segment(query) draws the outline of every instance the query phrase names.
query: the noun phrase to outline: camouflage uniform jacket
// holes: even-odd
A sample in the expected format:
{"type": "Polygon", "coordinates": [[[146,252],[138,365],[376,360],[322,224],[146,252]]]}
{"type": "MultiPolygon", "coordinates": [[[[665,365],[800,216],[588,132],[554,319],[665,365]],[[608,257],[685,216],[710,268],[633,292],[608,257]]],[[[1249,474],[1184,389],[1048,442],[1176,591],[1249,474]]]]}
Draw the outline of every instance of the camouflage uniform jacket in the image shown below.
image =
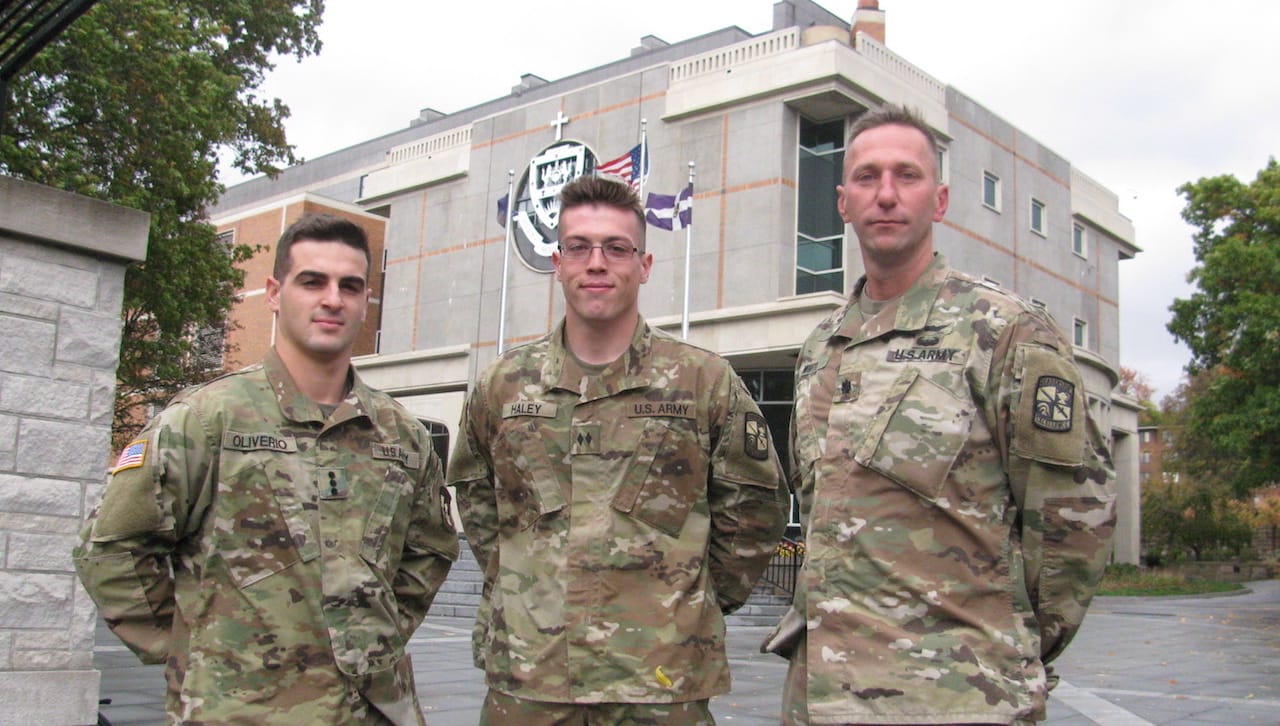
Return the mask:
{"type": "Polygon", "coordinates": [[[988,723],[1043,718],[1048,685],[1045,665],[1064,648],[1080,624],[1108,558],[1114,521],[1114,475],[1106,445],[1086,409],[1086,396],[1069,345],[1046,314],[1018,298],[950,270],[940,255],[906,293],[866,320],[856,301],[865,281],[859,283],[849,303],[816,327],[799,356],[792,436],[793,484],[801,497],[801,518],[807,525],[807,558],[795,604],[807,621],[807,663],[807,694],[810,723],[988,723]]]}
{"type": "Polygon", "coordinates": [[[485,571],[485,588],[474,639],[477,665],[486,669],[489,688],[524,699],[566,703],[676,702],[708,698],[729,689],[722,614],[743,604],[774,551],[785,521],[787,494],[765,422],[734,370],[722,358],[653,330],[641,319],[628,351],[597,375],[583,376],[563,346],[563,324],[543,339],[511,351],[488,368],[469,396],[447,479],[456,489],[467,539],[485,571]]]}
{"type": "Polygon", "coordinates": [[[167,707],[172,723],[335,724],[422,724],[405,643],[417,627],[458,552],[456,533],[449,517],[439,464],[423,426],[386,395],[367,388],[352,371],[350,395],[329,415],[300,393],[273,350],[264,362],[182,393],[144,429],[118,460],[99,507],[87,523],[74,557],[79,576],[112,630],[147,663],[166,663],[167,707]]]}

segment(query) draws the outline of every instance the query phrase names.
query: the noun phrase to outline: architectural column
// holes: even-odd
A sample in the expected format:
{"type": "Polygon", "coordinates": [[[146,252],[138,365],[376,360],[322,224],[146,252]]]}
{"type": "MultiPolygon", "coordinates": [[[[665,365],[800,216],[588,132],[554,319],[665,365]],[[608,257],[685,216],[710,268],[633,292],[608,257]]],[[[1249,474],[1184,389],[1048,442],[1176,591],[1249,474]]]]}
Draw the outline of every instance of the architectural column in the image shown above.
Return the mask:
{"type": "Polygon", "coordinates": [[[81,524],[102,490],[110,455],[110,434],[120,338],[125,268],[146,255],[149,214],[0,176],[0,376],[0,724],[96,724],[100,673],[92,668],[96,610],[75,577],[71,556],[81,524]]]}

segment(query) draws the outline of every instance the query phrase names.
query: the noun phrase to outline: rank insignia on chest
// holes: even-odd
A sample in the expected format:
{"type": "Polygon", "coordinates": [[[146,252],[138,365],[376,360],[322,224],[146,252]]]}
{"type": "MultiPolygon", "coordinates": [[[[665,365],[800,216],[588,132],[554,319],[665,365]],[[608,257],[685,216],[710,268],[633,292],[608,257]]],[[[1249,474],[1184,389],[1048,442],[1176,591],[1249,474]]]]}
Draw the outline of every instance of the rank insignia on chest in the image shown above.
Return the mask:
{"type": "Polygon", "coordinates": [[[770,435],[766,421],[761,415],[753,412],[748,412],[745,417],[744,450],[747,455],[754,459],[761,460],[767,460],[769,455],[770,435]]]}
{"type": "Polygon", "coordinates": [[[349,482],[344,469],[321,469],[316,472],[315,481],[321,500],[345,499],[349,493],[349,482]]]}
{"type": "Polygon", "coordinates": [[[599,424],[593,423],[574,423],[571,435],[571,455],[598,455],[601,451],[601,428],[599,424]]]}
{"type": "Polygon", "coordinates": [[[1035,403],[1033,409],[1033,423],[1039,428],[1054,432],[1067,432],[1071,430],[1073,422],[1075,387],[1073,383],[1057,376],[1046,376],[1038,378],[1035,393],[1035,403]]]}

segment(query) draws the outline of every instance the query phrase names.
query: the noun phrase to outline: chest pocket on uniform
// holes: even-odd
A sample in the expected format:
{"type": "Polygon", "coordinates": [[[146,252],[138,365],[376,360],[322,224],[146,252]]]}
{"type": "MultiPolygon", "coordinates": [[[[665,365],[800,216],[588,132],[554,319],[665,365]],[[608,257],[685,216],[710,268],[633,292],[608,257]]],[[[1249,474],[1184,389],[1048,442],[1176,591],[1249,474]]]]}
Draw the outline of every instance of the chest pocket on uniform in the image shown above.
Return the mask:
{"type": "Polygon", "coordinates": [[[496,471],[496,495],[500,526],[524,530],[543,516],[559,511],[567,505],[539,426],[540,418],[522,417],[505,421],[493,445],[493,464],[496,471]]]}
{"type": "Polygon", "coordinates": [[[319,550],[295,484],[300,481],[309,486],[310,480],[292,455],[269,452],[238,452],[224,449],[213,524],[217,553],[226,565],[230,577],[240,588],[246,588],[300,561],[309,561],[319,555],[319,550]]]}
{"type": "Polygon", "coordinates": [[[625,472],[620,486],[612,501],[613,508],[644,522],[673,537],[679,535],[694,504],[705,494],[707,478],[706,461],[699,444],[695,421],[690,419],[653,417],[646,420],[631,464],[625,472]]]}
{"type": "Polygon", "coordinates": [[[918,369],[908,368],[903,371],[890,387],[854,457],[858,463],[881,474],[931,501],[939,496],[953,463],[966,442],[972,423],[972,413],[969,407],[948,390],[921,375],[918,369]]]}

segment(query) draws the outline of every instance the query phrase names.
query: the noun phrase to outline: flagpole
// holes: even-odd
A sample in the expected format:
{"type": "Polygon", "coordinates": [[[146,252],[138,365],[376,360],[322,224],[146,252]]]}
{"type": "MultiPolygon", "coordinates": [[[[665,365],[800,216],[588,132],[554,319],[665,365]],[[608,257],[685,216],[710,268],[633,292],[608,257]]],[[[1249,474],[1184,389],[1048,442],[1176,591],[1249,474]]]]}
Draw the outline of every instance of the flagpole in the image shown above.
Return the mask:
{"type": "MultiPolygon", "coordinates": [[[[692,223],[686,229],[686,245],[683,302],[682,321],[682,339],[687,340],[689,329],[689,310],[691,263],[691,243],[692,223]]],[[[688,161],[689,173],[688,181],[690,190],[690,210],[693,201],[692,191],[695,175],[695,161],[688,161]]],[[[673,211],[674,215],[679,215],[679,206],[677,201],[677,206],[673,211]]]]}
{"type": "Polygon", "coordinates": [[[504,240],[504,249],[499,308],[499,324],[497,346],[497,355],[501,356],[505,350],[506,324],[506,305],[508,286],[508,274],[511,240],[511,230],[513,210],[517,201],[513,197],[513,185],[514,169],[508,169],[508,185],[506,218],[504,240]]]}
{"type": "Polygon", "coordinates": [[[645,181],[648,166],[647,157],[647,119],[641,118],[641,132],[639,169],[639,180],[638,195],[643,204],[645,181]]]}

